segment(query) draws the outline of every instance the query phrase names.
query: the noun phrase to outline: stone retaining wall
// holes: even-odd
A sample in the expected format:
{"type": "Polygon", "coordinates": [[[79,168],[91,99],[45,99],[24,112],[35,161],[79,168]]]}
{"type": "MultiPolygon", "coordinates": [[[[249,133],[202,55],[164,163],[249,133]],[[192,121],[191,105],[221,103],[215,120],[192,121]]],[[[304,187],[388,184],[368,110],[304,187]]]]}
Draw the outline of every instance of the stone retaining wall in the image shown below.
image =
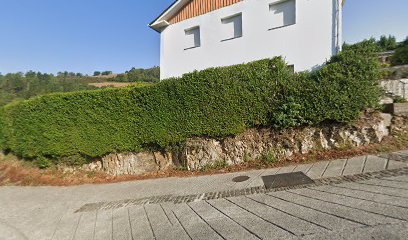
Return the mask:
{"type": "Polygon", "coordinates": [[[393,114],[397,116],[408,116],[408,103],[394,103],[393,106],[393,114]]]}
{"type": "Polygon", "coordinates": [[[389,129],[392,117],[390,115],[374,113],[365,115],[357,122],[351,125],[333,124],[326,124],[319,126],[283,130],[279,131],[271,128],[250,129],[239,135],[221,139],[205,138],[193,138],[188,140],[183,147],[166,152],[117,153],[108,155],[98,161],[83,167],[87,170],[102,171],[114,176],[123,175],[135,175],[166,170],[176,167],[182,167],[191,170],[197,170],[219,163],[230,165],[261,158],[267,155],[276,158],[282,158],[289,157],[295,154],[306,154],[315,149],[333,149],[351,146],[361,146],[381,142],[385,136],[389,135],[389,129]]]}
{"type": "Polygon", "coordinates": [[[388,95],[394,96],[398,96],[404,98],[404,99],[408,99],[408,79],[401,79],[397,80],[387,80],[381,81],[381,85],[384,89],[388,95]]]}
{"type": "Polygon", "coordinates": [[[383,69],[387,74],[386,73],[386,78],[392,80],[396,80],[406,78],[408,78],[408,65],[399,65],[401,66],[397,66],[385,68],[383,69]]]}

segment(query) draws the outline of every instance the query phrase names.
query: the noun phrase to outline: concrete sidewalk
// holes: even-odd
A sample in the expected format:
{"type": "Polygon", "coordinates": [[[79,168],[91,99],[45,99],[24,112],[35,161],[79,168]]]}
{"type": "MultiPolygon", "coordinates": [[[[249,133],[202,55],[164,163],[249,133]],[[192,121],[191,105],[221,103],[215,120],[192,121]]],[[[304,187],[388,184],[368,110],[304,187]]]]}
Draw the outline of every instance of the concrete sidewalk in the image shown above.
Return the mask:
{"type": "Polygon", "coordinates": [[[192,178],[171,178],[102,185],[89,185],[69,187],[0,187],[0,239],[185,239],[245,239],[328,238],[343,236],[357,238],[366,234],[378,235],[394,232],[395,236],[406,233],[408,216],[408,150],[380,156],[368,156],[272,169],[192,178]],[[299,189],[288,189],[284,191],[264,191],[261,176],[298,171],[302,171],[312,178],[317,180],[318,184],[299,189]],[[236,183],[231,180],[238,175],[251,177],[248,181],[236,183]],[[260,190],[251,193],[251,189],[260,190]]]}

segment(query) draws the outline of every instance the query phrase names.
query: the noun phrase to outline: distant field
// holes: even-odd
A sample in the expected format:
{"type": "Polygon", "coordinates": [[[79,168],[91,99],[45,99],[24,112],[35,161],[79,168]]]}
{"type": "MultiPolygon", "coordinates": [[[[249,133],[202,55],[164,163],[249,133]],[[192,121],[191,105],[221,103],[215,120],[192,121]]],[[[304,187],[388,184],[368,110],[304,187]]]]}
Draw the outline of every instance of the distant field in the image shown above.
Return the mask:
{"type": "Polygon", "coordinates": [[[118,76],[120,74],[111,74],[109,75],[105,75],[93,76],[89,76],[92,78],[105,79],[114,78],[118,76]]]}
{"type": "Polygon", "coordinates": [[[90,83],[87,85],[93,86],[98,88],[109,87],[121,88],[126,87],[132,85],[134,85],[134,83],[130,83],[114,82],[99,82],[97,83],[90,83]]]}

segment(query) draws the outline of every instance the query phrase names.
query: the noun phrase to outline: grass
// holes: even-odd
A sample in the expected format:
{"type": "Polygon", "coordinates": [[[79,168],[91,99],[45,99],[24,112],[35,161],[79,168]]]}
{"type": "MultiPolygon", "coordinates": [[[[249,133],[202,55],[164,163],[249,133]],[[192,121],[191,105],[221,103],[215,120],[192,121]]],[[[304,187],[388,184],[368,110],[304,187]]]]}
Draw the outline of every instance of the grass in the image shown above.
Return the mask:
{"type": "Polygon", "coordinates": [[[213,170],[218,170],[223,169],[229,166],[227,164],[225,161],[218,161],[212,164],[208,164],[203,166],[200,170],[200,171],[205,172],[207,172],[213,170]]]}
{"type": "Polygon", "coordinates": [[[265,152],[259,157],[261,158],[257,159],[264,162],[267,164],[274,164],[279,162],[279,160],[276,156],[275,152],[273,150],[269,150],[265,152]]]}

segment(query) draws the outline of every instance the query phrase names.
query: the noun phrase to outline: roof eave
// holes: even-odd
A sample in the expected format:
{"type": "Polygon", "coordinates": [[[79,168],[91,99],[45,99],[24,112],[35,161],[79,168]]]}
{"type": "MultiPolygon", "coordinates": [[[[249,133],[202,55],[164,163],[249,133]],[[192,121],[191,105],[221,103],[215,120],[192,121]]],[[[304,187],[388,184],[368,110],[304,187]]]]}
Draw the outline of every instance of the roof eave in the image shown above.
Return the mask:
{"type": "Polygon", "coordinates": [[[149,28],[150,27],[155,30],[155,31],[160,32],[166,27],[169,25],[168,21],[170,16],[174,15],[174,13],[178,11],[187,3],[191,1],[192,0],[177,0],[164,11],[154,20],[149,24],[149,28]]]}
{"type": "Polygon", "coordinates": [[[155,24],[150,24],[149,27],[158,32],[161,33],[163,29],[167,28],[166,27],[170,25],[170,23],[164,20],[163,21],[157,22],[153,23],[155,24]]]}

